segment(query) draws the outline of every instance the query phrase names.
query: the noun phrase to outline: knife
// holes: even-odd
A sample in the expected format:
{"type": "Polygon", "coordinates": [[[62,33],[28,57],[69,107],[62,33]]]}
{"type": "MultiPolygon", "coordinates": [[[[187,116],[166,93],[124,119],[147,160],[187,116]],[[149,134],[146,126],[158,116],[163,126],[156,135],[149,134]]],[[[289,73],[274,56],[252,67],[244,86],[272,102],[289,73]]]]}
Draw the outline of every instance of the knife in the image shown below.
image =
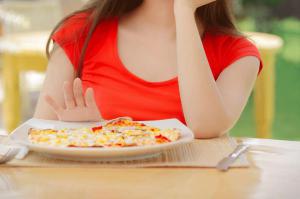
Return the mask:
{"type": "Polygon", "coordinates": [[[223,159],[217,164],[216,168],[219,170],[223,171],[227,171],[230,166],[237,160],[239,156],[246,152],[249,146],[250,145],[239,144],[232,153],[223,159]]]}

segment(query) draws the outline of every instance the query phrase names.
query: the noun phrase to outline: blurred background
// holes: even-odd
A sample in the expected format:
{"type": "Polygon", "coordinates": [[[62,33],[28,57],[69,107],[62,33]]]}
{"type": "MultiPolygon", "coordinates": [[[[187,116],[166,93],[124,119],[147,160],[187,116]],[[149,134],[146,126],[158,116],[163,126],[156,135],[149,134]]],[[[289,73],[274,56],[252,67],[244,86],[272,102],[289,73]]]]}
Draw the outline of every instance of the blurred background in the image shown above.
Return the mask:
{"type": "MultiPolygon", "coordinates": [[[[274,76],[274,108],[273,123],[271,127],[272,138],[277,139],[300,140],[300,11],[300,0],[240,0],[235,2],[239,29],[245,31],[267,32],[279,36],[283,41],[283,46],[279,50],[275,61],[274,76]]],[[[236,136],[245,136],[252,137],[256,136],[255,116],[254,112],[253,95],[251,98],[241,118],[238,123],[232,131],[232,134],[236,136]]]]}
{"type": "MultiPolygon", "coordinates": [[[[235,0],[233,3],[239,29],[247,34],[251,40],[258,45],[265,63],[265,68],[260,76],[254,92],[240,120],[231,132],[233,136],[270,138],[277,139],[300,140],[300,14],[299,10],[300,6],[300,0],[235,0]]],[[[62,17],[82,6],[85,0],[0,0],[0,102],[1,107],[0,116],[2,132],[8,132],[12,130],[21,122],[26,120],[32,116],[34,109],[43,80],[47,62],[44,52],[44,46],[50,31],[62,17]]]]}

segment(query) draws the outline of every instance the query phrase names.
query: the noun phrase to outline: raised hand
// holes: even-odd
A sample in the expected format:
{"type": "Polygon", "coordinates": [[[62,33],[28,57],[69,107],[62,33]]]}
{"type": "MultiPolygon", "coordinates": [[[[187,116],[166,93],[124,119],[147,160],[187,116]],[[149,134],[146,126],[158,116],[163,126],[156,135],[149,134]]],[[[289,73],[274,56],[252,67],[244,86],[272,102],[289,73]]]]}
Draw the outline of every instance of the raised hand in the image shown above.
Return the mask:
{"type": "Polygon", "coordinates": [[[56,114],[58,119],[62,121],[75,122],[85,122],[98,121],[102,120],[102,118],[95,101],[93,88],[88,88],[83,95],[82,83],[80,79],[76,78],[73,83],[68,82],[64,82],[63,86],[65,106],[58,104],[55,99],[48,95],[45,95],[45,100],[56,114]]]}

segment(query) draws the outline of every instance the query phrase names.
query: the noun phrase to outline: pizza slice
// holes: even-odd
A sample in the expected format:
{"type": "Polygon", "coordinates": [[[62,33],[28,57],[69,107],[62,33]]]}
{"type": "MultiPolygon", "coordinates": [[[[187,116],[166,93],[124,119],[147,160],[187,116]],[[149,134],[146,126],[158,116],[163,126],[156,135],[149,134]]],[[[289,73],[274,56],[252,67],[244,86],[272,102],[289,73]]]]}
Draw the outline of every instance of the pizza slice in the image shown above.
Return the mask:
{"type": "Polygon", "coordinates": [[[177,141],[180,137],[180,130],[176,129],[162,129],[146,125],[140,122],[133,121],[129,119],[118,119],[107,123],[102,126],[98,126],[90,128],[81,128],[61,129],[57,130],[53,129],[30,129],[28,134],[28,138],[31,143],[35,144],[39,144],[48,146],[69,147],[122,147],[143,146],[161,144],[177,141]]]}

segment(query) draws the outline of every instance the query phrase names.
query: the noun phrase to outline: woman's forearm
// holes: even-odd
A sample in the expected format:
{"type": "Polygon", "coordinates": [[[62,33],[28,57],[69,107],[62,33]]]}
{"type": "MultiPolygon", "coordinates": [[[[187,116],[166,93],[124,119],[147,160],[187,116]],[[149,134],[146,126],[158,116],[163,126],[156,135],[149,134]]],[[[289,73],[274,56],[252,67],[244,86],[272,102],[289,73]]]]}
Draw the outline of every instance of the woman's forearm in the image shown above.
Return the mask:
{"type": "Polygon", "coordinates": [[[229,128],[232,122],[229,112],[225,106],[209,65],[201,39],[193,11],[185,7],[175,7],[176,30],[177,34],[177,57],[178,73],[180,93],[181,97],[184,114],[188,126],[195,132],[196,136],[204,138],[215,137],[229,128]]]}

